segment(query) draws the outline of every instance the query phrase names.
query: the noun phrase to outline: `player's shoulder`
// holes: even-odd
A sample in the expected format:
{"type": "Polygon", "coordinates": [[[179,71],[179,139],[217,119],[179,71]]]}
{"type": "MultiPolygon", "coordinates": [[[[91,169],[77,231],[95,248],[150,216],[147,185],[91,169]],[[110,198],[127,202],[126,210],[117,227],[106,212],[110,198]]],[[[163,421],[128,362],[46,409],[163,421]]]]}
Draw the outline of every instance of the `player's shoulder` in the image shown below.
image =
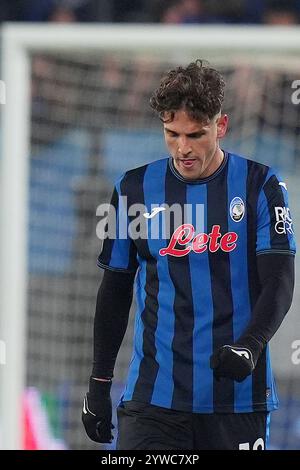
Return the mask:
{"type": "Polygon", "coordinates": [[[266,184],[271,178],[275,179],[280,179],[280,175],[276,169],[265,164],[255,161],[255,160],[243,155],[237,154],[230,152],[229,154],[231,161],[232,165],[245,165],[247,168],[247,176],[248,182],[251,186],[251,182],[255,182],[255,186],[262,186],[266,184]]]}
{"type": "Polygon", "coordinates": [[[168,162],[168,156],[167,158],[163,158],[143,165],[136,168],[131,169],[125,172],[117,181],[117,185],[123,184],[121,185],[128,187],[136,186],[139,182],[143,183],[146,174],[158,175],[164,173],[168,162]]]}
{"type": "Polygon", "coordinates": [[[228,152],[229,155],[232,163],[238,165],[243,164],[247,166],[248,166],[248,172],[251,171],[255,173],[260,173],[267,174],[270,168],[269,166],[262,163],[258,162],[253,159],[252,159],[247,156],[231,152],[228,152]]]}

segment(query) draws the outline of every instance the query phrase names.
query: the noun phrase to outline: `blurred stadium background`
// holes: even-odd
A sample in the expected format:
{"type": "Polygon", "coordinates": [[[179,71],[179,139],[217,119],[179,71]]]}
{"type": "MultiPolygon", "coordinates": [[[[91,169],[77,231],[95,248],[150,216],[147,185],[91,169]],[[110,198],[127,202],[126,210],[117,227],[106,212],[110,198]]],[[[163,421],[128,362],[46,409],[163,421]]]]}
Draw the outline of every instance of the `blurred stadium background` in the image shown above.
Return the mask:
{"type": "MultiPolygon", "coordinates": [[[[95,266],[101,242],[96,238],[97,205],[108,201],[114,180],[127,169],[166,156],[160,123],[148,105],[150,95],[166,68],[202,57],[221,69],[228,82],[225,109],[230,118],[230,131],[222,146],[278,168],[288,184],[295,226],[299,238],[300,154],[299,146],[300,106],[292,103],[292,82],[300,79],[299,52],[298,2],[265,2],[265,9],[250,9],[256,2],[227,2],[233,9],[204,9],[209,3],[196,1],[108,2],[100,0],[96,2],[3,2],[2,20],[67,22],[92,21],[130,21],[127,25],[7,25],[2,28],[2,66],[0,78],[6,80],[6,104],[1,104],[1,234],[0,339],[7,344],[7,365],[0,364],[0,449],[10,445],[19,433],[13,431],[8,439],[7,432],[19,417],[23,448],[46,448],[91,449],[100,448],[86,438],[80,419],[82,399],[87,387],[92,357],[92,330],[96,293],[103,273],[95,266]],[[278,29],[271,26],[238,26],[231,23],[280,23],[295,25],[278,29]],[[192,24],[142,26],[131,22],[194,23],[192,24]],[[9,233],[18,223],[20,214],[20,226],[26,233],[9,233]],[[18,399],[17,413],[8,409],[18,399]],[[202,4],[202,12],[191,7],[202,4]],[[26,3],[31,9],[20,9],[26,3]],[[270,21],[270,8],[275,15],[270,21]],[[228,23],[225,28],[215,23],[228,23]],[[11,205],[9,197],[15,191],[11,205]]],[[[292,362],[293,342],[300,339],[298,307],[300,296],[300,285],[297,279],[294,303],[288,317],[272,342],[273,360],[281,401],[280,410],[272,414],[271,449],[300,449],[300,366],[292,362]]],[[[113,396],[116,403],[121,393],[131,352],[131,342],[134,305],[129,326],[119,357],[114,380],[113,396]]]]}

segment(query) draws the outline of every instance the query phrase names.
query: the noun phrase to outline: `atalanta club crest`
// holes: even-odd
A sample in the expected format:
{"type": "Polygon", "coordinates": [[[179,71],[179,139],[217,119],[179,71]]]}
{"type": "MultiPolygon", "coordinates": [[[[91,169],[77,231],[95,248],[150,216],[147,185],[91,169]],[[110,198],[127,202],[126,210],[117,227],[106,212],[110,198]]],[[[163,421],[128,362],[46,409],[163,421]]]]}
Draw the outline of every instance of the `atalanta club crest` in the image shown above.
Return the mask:
{"type": "Polygon", "coordinates": [[[245,212],[245,205],[243,201],[240,197],[236,197],[231,201],[230,206],[230,215],[233,221],[238,222],[239,222],[243,219],[245,212]]]}

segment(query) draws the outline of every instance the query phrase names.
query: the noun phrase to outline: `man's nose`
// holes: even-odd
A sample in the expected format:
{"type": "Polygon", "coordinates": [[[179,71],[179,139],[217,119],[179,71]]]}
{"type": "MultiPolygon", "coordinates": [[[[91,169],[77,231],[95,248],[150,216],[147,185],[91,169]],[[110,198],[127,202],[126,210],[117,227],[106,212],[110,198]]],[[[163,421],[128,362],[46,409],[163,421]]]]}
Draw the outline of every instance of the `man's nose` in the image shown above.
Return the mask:
{"type": "Polygon", "coordinates": [[[178,152],[182,155],[184,156],[189,154],[192,151],[191,146],[189,142],[186,138],[180,138],[178,144],[178,152]]]}

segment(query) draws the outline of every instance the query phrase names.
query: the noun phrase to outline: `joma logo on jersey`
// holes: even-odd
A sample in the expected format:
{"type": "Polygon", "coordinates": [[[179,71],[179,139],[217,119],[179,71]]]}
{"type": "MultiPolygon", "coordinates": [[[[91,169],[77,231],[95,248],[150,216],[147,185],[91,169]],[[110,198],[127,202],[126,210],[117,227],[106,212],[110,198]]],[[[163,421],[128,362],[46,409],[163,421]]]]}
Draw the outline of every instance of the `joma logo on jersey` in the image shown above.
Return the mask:
{"type": "Polygon", "coordinates": [[[209,234],[205,233],[200,233],[195,236],[195,227],[191,224],[183,224],[176,229],[171,238],[168,247],[160,249],[159,254],[162,256],[169,255],[177,257],[181,257],[185,256],[192,251],[196,253],[202,253],[208,250],[213,253],[220,249],[225,252],[231,252],[236,248],[237,244],[236,244],[238,237],[237,233],[233,232],[229,232],[222,235],[220,232],[220,225],[213,225],[211,232],[209,234]],[[183,248],[176,248],[176,245],[182,246],[183,248]]]}
{"type": "Polygon", "coordinates": [[[275,218],[276,216],[275,231],[279,234],[284,234],[288,233],[293,234],[293,228],[292,219],[290,213],[290,209],[286,207],[275,207],[275,218]]]}

